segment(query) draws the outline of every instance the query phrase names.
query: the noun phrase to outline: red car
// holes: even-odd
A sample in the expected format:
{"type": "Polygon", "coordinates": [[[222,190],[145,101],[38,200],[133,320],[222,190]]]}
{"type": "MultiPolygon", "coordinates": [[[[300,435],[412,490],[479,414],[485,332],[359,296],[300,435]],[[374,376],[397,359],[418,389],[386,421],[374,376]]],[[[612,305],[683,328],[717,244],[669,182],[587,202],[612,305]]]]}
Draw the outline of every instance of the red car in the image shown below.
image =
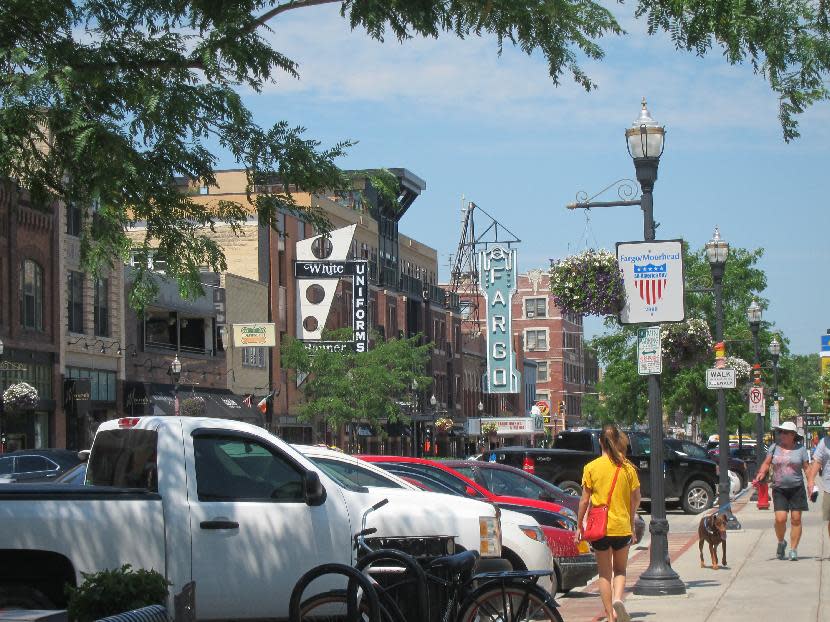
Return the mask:
{"type": "Polygon", "coordinates": [[[494,494],[454,469],[441,462],[418,458],[394,456],[370,456],[360,455],[361,459],[371,462],[423,488],[434,491],[466,496],[493,503],[501,508],[529,515],[537,520],[546,536],[557,566],[559,590],[566,591],[584,584],[596,574],[596,562],[586,543],[576,543],[574,537],[576,526],[572,511],[556,503],[525,498],[499,495],[494,494]]]}

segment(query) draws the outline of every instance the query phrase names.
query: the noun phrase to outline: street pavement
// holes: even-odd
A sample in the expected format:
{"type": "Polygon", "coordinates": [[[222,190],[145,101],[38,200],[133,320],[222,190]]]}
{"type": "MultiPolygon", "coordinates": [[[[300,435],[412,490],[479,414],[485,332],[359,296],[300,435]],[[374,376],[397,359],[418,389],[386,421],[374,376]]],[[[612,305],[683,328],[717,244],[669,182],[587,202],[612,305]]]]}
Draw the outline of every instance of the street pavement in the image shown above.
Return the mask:
{"type": "MultiPolygon", "coordinates": [[[[686,585],[687,594],[682,596],[647,597],[632,594],[631,590],[640,574],[648,567],[648,543],[644,542],[632,549],[628,569],[625,603],[632,620],[654,622],[737,622],[763,619],[791,622],[830,622],[830,544],[826,524],[821,521],[821,499],[803,514],[803,535],[798,549],[799,561],[779,560],[774,556],[777,542],[773,529],[773,510],[758,510],[754,502],[748,502],[751,489],[733,502],[733,509],[742,526],[742,530],[729,532],[727,542],[727,566],[713,571],[707,545],[703,545],[706,568],[700,568],[697,529],[700,517],[670,512],[669,552],[673,568],[686,585]]],[[[595,582],[558,599],[565,622],[597,622],[606,619],[595,582]]]]}

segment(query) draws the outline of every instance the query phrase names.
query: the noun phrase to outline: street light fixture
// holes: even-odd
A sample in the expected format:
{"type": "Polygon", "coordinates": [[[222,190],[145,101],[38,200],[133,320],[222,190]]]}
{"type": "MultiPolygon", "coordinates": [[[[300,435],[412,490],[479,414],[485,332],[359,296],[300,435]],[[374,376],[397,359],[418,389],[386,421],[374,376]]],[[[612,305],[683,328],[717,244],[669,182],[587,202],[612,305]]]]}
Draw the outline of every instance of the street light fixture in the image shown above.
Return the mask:
{"type": "Polygon", "coordinates": [[[644,237],[646,241],[654,240],[656,227],[653,218],[653,202],[652,191],[657,178],[659,161],[665,147],[665,128],[657,124],[648,111],[645,98],[643,98],[640,116],[625,133],[628,151],[633,160],[637,179],[640,184],[642,192],[640,203],[644,216],[644,237]]]}
{"type": "Polygon", "coordinates": [[[174,412],[175,416],[179,416],[180,412],[179,408],[178,391],[178,384],[180,379],[182,368],[181,362],[176,355],[170,366],[170,373],[174,382],[174,412]]]}
{"type": "Polygon", "coordinates": [[[768,350],[772,358],[774,378],[773,393],[773,402],[777,409],[778,399],[778,368],[781,349],[781,345],[776,336],[774,336],[768,347],[768,350]]]}
{"type": "MultiPolygon", "coordinates": [[[[747,319],[751,330],[753,341],[754,354],[753,369],[759,369],[760,363],[760,351],[758,339],[758,335],[762,316],[762,308],[754,298],[746,311],[747,319]]],[[[756,468],[759,468],[765,458],[765,454],[763,446],[764,426],[763,417],[763,413],[756,414],[756,468]]]]}
{"type": "MultiPolygon", "coordinates": [[[[730,498],[729,463],[730,451],[726,415],[726,403],[724,389],[720,388],[717,391],[717,407],[719,446],[719,464],[718,507],[726,508],[727,529],[734,530],[740,529],[741,525],[729,508],[730,498]]],[[[712,276],[716,307],[715,320],[715,338],[717,342],[722,342],[724,338],[723,283],[725,268],[729,252],[729,243],[721,238],[719,228],[715,227],[712,239],[705,246],[707,258],[709,262],[712,276]]]]}

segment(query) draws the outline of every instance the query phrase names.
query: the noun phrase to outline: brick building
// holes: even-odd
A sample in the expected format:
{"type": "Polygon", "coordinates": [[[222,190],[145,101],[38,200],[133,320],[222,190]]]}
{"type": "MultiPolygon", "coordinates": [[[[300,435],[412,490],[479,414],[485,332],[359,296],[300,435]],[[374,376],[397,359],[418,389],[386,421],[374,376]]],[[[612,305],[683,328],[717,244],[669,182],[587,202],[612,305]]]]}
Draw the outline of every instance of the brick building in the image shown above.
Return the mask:
{"type": "Polygon", "coordinates": [[[57,204],[43,206],[33,205],[28,193],[11,180],[0,179],[0,338],[4,344],[0,356],[0,392],[16,382],[25,382],[37,388],[40,400],[35,409],[21,413],[6,407],[0,416],[0,426],[4,439],[4,450],[39,447],[62,446],[65,442],[66,423],[61,398],[60,337],[60,296],[59,246],[57,204]]]}

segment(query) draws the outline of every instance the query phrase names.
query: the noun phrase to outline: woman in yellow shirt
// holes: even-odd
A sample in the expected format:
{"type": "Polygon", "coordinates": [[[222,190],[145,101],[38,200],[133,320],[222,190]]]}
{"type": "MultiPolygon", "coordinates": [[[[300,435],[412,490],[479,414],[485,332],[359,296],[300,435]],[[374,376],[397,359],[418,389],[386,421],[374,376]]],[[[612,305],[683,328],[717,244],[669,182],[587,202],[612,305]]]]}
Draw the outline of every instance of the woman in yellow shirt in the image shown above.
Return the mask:
{"type": "Polygon", "coordinates": [[[628,446],[628,436],[614,425],[605,425],[599,439],[603,455],[584,466],[582,483],[583,491],[578,510],[578,536],[581,540],[585,516],[590,502],[594,506],[608,505],[608,512],[606,536],[592,543],[598,566],[600,596],[610,622],[631,622],[622,600],[626,579],[626,571],[629,547],[634,536],[634,521],[641,497],[639,479],[635,468],[626,458],[628,446]]]}

